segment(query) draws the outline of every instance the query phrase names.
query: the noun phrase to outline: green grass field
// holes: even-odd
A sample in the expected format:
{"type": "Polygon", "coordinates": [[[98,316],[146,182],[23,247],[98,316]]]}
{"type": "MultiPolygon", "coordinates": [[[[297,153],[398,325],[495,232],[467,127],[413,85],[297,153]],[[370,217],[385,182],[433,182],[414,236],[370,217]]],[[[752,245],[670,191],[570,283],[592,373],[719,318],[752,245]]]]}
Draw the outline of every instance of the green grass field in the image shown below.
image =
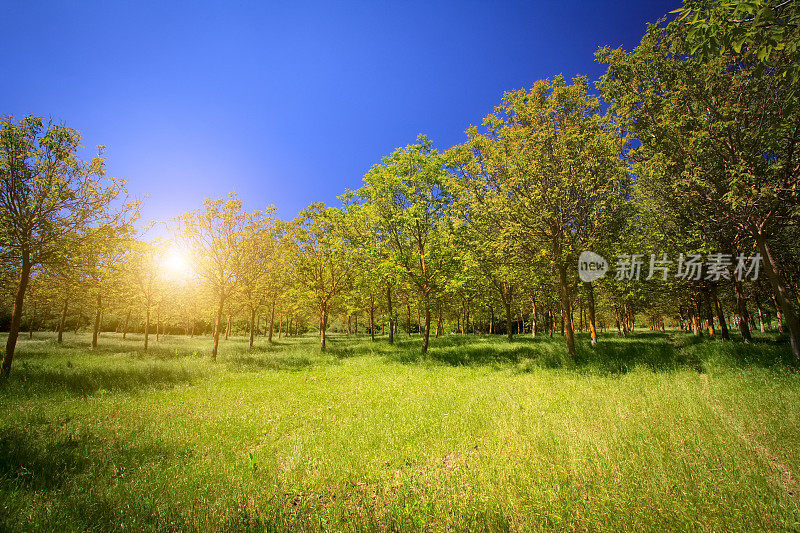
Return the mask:
{"type": "Polygon", "coordinates": [[[505,340],[500,338],[449,336],[435,340],[427,360],[418,356],[419,338],[402,338],[396,346],[362,337],[331,336],[329,352],[320,355],[313,336],[280,340],[270,347],[264,339],[249,353],[244,337],[223,342],[218,363],[209,362],[209,339],[163,338],[144,354],[139,337],[102,334],[100,350],[90,351],[88,335],[68,335],[60,346],[50,333],[21,341],[11,377],[0,389],[0,530],[104,531],[463,530],[515,531],[592,530],[800,530],[800,375],[785,346],[765,337],[751,346],[700,340],[681,334],[639,333],[628,339],[604,336],[595,352],[581,338],[576,362],[565,363],[561,338],[505,340]]]}

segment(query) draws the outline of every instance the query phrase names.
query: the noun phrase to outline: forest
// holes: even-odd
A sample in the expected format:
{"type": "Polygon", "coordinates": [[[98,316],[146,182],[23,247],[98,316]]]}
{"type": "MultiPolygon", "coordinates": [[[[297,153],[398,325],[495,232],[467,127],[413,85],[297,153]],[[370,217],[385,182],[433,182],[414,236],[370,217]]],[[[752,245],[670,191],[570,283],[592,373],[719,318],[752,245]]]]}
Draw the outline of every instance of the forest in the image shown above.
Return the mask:
{"type": "Polygon", "coordinates": [[[165,220],[144,220],[123,179],[108,177],[103,145],[87,158],[80,131],[41,116],[4,117],[0,126],[0,326],[3,339],[0,405],[17,422],[0,422],[0,525],[10,529],[80,530],[86,528],[168,530],[563,530],[612,529],[791,530],[800,524],[797,439],[800,388],[800,5],[791,1],[690,1],[649,27],[634,50],[598,48],[594,57],[606,70],[599,80],[558,75],[506,93],[479,125],[466,128],[462,143],[442,149],[424,134],[374,162],[358,188],[342,191],[336,206],[313,202],[292,219],[281,219],[272,204],[252,211],[235,191],[165,220]],[[190,437],[166,420],[194,403],[221,402],[191,420],[202,437],[190,437]],[[526,409],[541,413],[538,430],[511,428],[526,409]],[[54,392],[69,402],[105,401],[68,410],[44,401],[54,392]],[[556,474],[518,466],[520,456],[554,465],[556,474]],[[66,427],[85,417],[67,437],[47,436],[45,427],[66,427]],[[284,420],[276,434],[250,417],[284,420]],[[99,476],[98,500],[78,496],[99,476]],[[138,459],[133,448],[150,446],[158,459],[138,459]],[[659,433],[659,410],[678,412],[659,433]],[[245,419],[227,423],[215,417],[239,411],[245,419]],[[696,455],[686,456],[691,432],[697,432],[696,455]],[[187,453],[175,443],[199,438],[187,453]],[[136,440],[151,431],[161,432],[153,442],[136,440]],[[647,448],[625,448],[626,435],[647,448]],[[329,419],[344,408],[344,427],[329,419]],[[604,427],[606,414],[625,427],[604,427]],[[164,486],[164,501],[152,494],[154,485],[164,486]]]}

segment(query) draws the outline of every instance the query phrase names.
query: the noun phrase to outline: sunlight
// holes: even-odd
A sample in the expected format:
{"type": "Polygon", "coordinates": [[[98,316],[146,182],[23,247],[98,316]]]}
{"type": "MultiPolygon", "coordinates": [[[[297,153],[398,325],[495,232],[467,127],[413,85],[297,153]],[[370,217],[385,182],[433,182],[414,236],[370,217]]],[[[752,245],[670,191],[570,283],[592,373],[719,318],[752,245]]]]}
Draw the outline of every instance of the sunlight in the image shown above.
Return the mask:
{"type": "Polygon", "coordinates": [[[187,280],[193,273],[188,252],[177,247],[172,247],[161,258],[159,265],[166,278],[177,280],[187,280]]]}

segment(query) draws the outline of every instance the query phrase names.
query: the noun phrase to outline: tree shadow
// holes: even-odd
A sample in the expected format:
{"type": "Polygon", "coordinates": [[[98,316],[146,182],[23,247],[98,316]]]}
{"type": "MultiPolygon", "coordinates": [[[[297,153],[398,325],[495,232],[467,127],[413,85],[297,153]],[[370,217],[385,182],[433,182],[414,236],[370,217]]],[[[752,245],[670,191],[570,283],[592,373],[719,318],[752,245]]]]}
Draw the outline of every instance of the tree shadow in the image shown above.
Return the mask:
{"type": "Polygon", "coordinates": [[[22,360],[13,370],[7,379],[0,383],[0,390],[4,389],[11,394],[15,393],[27,395],[38,394],[51,394],[57,391],[64,391],[72,394],[85,396],[108,392],[132,392],[144,389],[167,388],[180,384],[192,382],[198,372],[191,372],[186,368],[159,364],[105,367],[73,365],[69,362],[62,366],[43,366],[30,364],[22,360]]]}
{"type": "Polygon", "coordinates": [[[281,353],[274,350],[259,350],[260,356],[256,353],[232,354],[226,355],[222,361],[230,371],[243,372],[252,372],[268,370],[273,371],[297,371],[311,366],[318,363],[318,360],[304,355],[300,355],[289,353],[281,353]]]}
{"type": "Polygon", "coordinates": [[[702,360],[708,364],[741,369],[753,367],[769,369],[782,369],[794,372],[800,371],[800,362],[794,356],[787,338],[782,336],[771,337],[756,335],[750,343],[744,343],[736,331],[729,342],[710,339],[706,336],[700,337],[692,335],[684,335],[676,339],[676,344],[682,352],[702,360]]]}
{"type": "Polygon", "coordinates": [[[583,373],[610,375],[621,375],[639,367],[654,372],[669,372],[685,369],[703,373],[709,361],[722,358],[734,365],[773,367],[777,364],[797,368],[787,343],[773,342],[772,338],[747,344],[735,340],[723,342],[693,335],[644,331],[633,333],[624,338],[609,334],[600,335],[597,346],[592,347],[586,334],[576,336],[576,358],[568,358],[563,337],[515,337],[511,342],[500,336],[448,336],[433,340],[427,355],[420,354],[420,340],[413,339],[397,343],[394,349],[383,354],[387,360],[409,364],[421,363],[425,361],[452,366],[476,366],[513,367],[522,372],[544,369],[564,368],[583,373]]]}
{"type": "Polygon", "coordinates": [[[74,482],[75,477],[89,473],[98,477],[121,476],[128,470],[134,469],[149,461],[167,464],[193,456],[193,451],[169,447],[162,443],[151,443],[133,446],[123,442],[109,449],[108,444],[86,434],[79,435],[67,434],[48,439],[33,436],[17,428],[8,427],[0,429],[0,487],[16,488],[23,487],[32,490],[57,490],[74,482]],[[113,458],[113,462],[107,461],[103,457],[113,458]]]}

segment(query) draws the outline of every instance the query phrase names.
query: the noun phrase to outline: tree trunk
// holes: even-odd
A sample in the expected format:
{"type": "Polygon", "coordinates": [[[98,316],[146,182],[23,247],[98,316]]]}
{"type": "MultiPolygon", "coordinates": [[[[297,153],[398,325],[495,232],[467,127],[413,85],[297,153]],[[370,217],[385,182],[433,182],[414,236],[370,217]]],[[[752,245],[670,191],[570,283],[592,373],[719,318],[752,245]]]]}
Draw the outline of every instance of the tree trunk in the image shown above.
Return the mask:
{"type": "Polygon", "coordinates": [[[227,322],[225,334],[225,338],[226,342],[228,340],[231,328],[231,315],[227,315],[227,322]]]}
{"type": "Polygon", "coordinates": [[[27,251],[24,251],[22,257],[22,266],[20,279],[15,297],[9,333],[7,339],[6,348],[0,370],[0,377],[6,377],[10,372],[14,353],[19,332],[24,299],[25,294],[30,277],[31,266],[30,257],[27,251]]]}
{"type": "Polygon", "coordinates": [[[127,311],[123,329],[123,333],[122,337],[123,341],[126,337],[128,330],[129,321],[131,314],[131,310],[130,307],[127,311]]]}
{"type": "Polygon", "coordinates": [[[275,301],[273,299],[273,303],[271,307],[270,317],[269,321],[269,325],[268,342],[272,343],[273,334],[274,320],[275,305],[275,301]]]}
{"type": "Polygon", "coordinates": [[[513,318],[511,314],[511,305],[510,298],[506,298],[504,302],[505,309],[506,313],[506,326],[507,330],[506,334],[509,341],[513,340],[513,333],[512,326],[513,318]]]}
{"type": "Polygon", "coordinates": [[[426,295],[424,303],[425,308],[424,311],[424,329],[423,340],[421,350],[421,354],[427,354],[428,347],[429,343],[430,325],[431,319],[431,314],[428,300],[426,295]]]}
{"type": "Polygon", "coordinates": [[[326,305],[322,303],[320,310],[320,319],[319,323],[320,333],[320,348],[323,353],[326,349],[326,338],[327,318],[328,320],[326,305]]]}
{"type": "Polygon", "coordinates": [[[531,337],[534,338],[536,337],[538,323],[537,316],[537,309],[535,297],[534,295],[531,299],[532,306],[531,331],[532,334],[531,337]]]}
{"type": "Polygon", "coordinates": [[[391,345],[394,341],[394,329],[393,310],[392,301],[391,286],[388,282],[386,285],[387,304],[387,308],[389,319],[389,331],[388,340],[391,345]]]}
{"type": "Polygon", "coordinates": [[[411,334],[411,315],[410,304],[409,300],[406,301],[407,305],[407,319],[406,323],[407,331],[407,335],[410,336],[411,334]]]}
{"type": "Polygon", "coordinates": [[[219,341],[221,326],[222,316],[224,308],[224,304],[225,300],[223,295],[220,299],[215,319],[215,324],[212,345],[212,361],[216,361],[218,351],[219,341]]]}
{"type": "Polygon", "coordinates": [[[703,336],[701,319],[702,313],[702,303],[701,298],[698,293],[695,297],[695,309],[693,325],[694,335],[699,336],[703,336]]]}
{"type": "Polygon", "coordinates": [[[375,327],[374,320],[374,297],[370,295],[370,303],[369,322],[371,341],[374,342],[375,340],[375,336],[374,331],[375,327]]]}
{"type": "Polygon", "coordinates": [[[747,308],[747,303],[744,294],[741,281],[735,276],[733,276],[733,283],[737,307],[737,312],[739,316],[739,328],[744,342],[749,344],[752,340],[752,337],[750,329],[750,317],[747,308]]]}
{"type": "Polygon", "coordinates": [[[57,342],[62,344],[63,340],[63,333],[67,316],[68,310],[68,305],[69,301],[66,297],[64,300],[64,304],[62,308],[61,318],[60,318],[58,330],[58,337],[57,342]]]}
{"type": "Polygon", "coordinates": [[[757,306],[759,319],[760,332],[763,334],[766,330],[764,321],[763,310],[762,306],[760,302],[757,302],[757,306]]]}
{"type": "Polygon", "coordinates": [[[100,324],[101,312],[101,307],[102,301],[99,292],[96,298],[96,312],[94,324],[93,328],[92,349],[96,349],[98,345],[98,340],[100,324]]]}
{"type": "Polygon", "coordinates": [[[764,235],[759,233],[756,237],[756,243],[763,259],[765,270],[773,289],[773,293],[783,315],[783,319],[788,330],[789,337],[792,350],[796,359],[800,360],[800,323],[797,315],[791,305],[788,288],[785,283],[784,278],[774,257],[764,235]]]}
{"type": "Polygon", "coordinates": [[[146,352],[148,349],[149,336],[150,314],[150,307],[148,304],[146,312],[146,317],[144,331],[144,351],[146,352]]]}
{"type": "Polygon", "coordinates": [[[249,337],[249,349],[253,350],[252,349],[254,344],[254,328],[256,315],[256,311],[253,309],[251,312],[249,328],[250,328],[249,337]]]}
{"type": "Polygon", "coordinates": [[[709,336],[712,339],[716,338],[716,332],[714,323],[714,319],[712,313],[712,308],[711,297],[708,289],[705,289],[700,297],[703,298],[704,295],[705,305],[704,307],[709,336]]]}
{"type": "Polygon", "coordinates": [[[564,326],[565,339],[567,347],[568,354],[574,358],[576,354],[574,338],[574,333],[571,312],[571,306],[567,276],[567,269],[566,265],[560,264],[558,266],[561,297],[562,319],[564,326]]]}
{"type": "Polygon", "coordinates": [[[31,318],[29,324],[29,341],[33,336],[33,332],[35,324],[36,312],[36,304],[34,300],[34,304],[32,310],[31,318]]]}
{"type": "Polygon", "coordinates": [[[720,335],[722,340],[730,340],[730,338],[724,313],[719,299],[717,286],[715,284],[711,286],[711,298],[713,301],[717,319],[720,330],[720,335]]]}
{"type": "Polygon", "coordinates": [[[588,306],[588,315],[590,334],[590,341],[592,346],[596,346],[597,342],[596,316],[594,292],[592,282],[586,283],[588,306]]]}
{"type": "Polygon", "coordinates": [[[437,326],[435,336],[437,338],[442,334],[443,330],[443,315],[442,306],[440,305],[439,304],[438,309],[437,326]]]}

